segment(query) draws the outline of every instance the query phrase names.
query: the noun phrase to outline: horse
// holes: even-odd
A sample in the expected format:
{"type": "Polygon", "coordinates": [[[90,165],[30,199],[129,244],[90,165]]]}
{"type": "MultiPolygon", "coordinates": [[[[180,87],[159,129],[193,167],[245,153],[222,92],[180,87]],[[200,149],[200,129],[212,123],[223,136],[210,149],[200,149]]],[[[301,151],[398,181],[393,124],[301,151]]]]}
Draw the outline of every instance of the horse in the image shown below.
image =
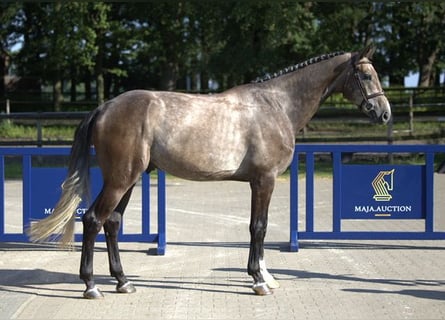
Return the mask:
{"type": "Polygon", "coordinates": [[[122,293],[135,293],[135,287],[125,276],[120,259],[117,236],[123,214],[135,184],[143,172],[159,169],[181,178],[201,181],[232,180],[249,182],[251,190],[250,247],[247,272],[253,279],[253,291],[259,295],[269,295],[280,285],[267,270],[264,257],[264,242],[268,219],[268,209],[276,178],[288,168],[292,159],[297,135],[315,114],[321,103],[334,93],[341,93],[376,123],[387,123],[391,117],[391,109],[371,60],[375,48],[369,46],[357,52],[336,52],[315,57],[249,83],[237,86],[217,94],[207,95],[160,91],[137,90],[127,91],[104,103],[89,113],[76,129],[71,151],[67,177],[62,186],[62,193],[52,215],[31,224],[28,231],[31,240],[36,242],[56,239],[63,244],[72,243],[76,208],[88,192],[89,157],[91,146],[95,148],[97,162],[103,175],[103,188],[83,217],[83,236],[80,266],[80,276],[86,286],[83,296],[90,299],[102,298],[103,294],[96,286],[93,275],[93,257],[96,235],[104,227],[111,276],[117,279],[116,291],[122,293]]]}

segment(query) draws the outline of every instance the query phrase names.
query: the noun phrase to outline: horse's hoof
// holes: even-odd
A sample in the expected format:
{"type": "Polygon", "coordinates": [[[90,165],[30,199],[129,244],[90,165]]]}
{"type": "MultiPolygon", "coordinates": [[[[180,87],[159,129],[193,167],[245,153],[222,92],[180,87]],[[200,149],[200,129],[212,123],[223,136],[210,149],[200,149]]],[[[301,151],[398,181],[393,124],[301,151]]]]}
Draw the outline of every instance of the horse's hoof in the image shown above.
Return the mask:
{"type": "Polygon", "coordinates": [[[260,272],[263,278],[263,279],[267,284],[270,289],[276,289],[280,287],[279,283],[274,278],[268,271],[264,260],[260,259],[259,263],[260,267],[260,272]]]}
{"type": "Polygon", "coordinates": [[[254,284],[252,288],[256,295],[260,295],[262,296],[267,295],[271,295],[273,292],[265,282],[260,283],[254,284]]]}
{"type": "Polygon", "coordinates": [[[117,284],[116,291],[119,293],[132,293],[136,292],[136,290],[133,284],[129,281],[121,285],[117,284]]]}
{"type": "Polygon", "coordinates": [[[104,298],[104,296],[100,290],[95,286],[96,287],[94,287],[90,289],[85,290],[83,294],[83,297],[87,299],[100,299],[104,298]]]}
{"type": "Polygon", "coordinates": [[[277,281],[273,278],[266,280],[267,286],[271,289],[276,289],[280,287],[280,285],[278,281],[277,281]]]}

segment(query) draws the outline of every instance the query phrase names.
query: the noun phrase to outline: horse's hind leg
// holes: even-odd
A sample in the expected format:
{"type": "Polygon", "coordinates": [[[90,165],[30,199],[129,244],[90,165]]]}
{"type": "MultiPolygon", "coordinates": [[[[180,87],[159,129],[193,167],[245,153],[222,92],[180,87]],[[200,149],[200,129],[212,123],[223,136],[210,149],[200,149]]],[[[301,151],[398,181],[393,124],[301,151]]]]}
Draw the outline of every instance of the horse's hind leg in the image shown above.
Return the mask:
{"type": "Polygon", "coordinates": [[[84,298],[93,299],[101,298],[104,296],[96,286],[93,276],[93,262],[94,246],[96,237],[102,226],[102,224],[95,218],[94,211],[94,203],[84,215],[82,220],[83,224],[83,231],[82,250],[80,272],[80,278],[85,282],[86,288],[83,294],[84,298]]]}
{"type": "Polygon", "coordinates": [[[122,216],[129,201],[134,185],[125,193],[125,194],[116,208],[109,218],[105,221],[104,226],[108,255],[110,272],[111,276],[115,277],[118,282],[116,287],[116,291],[122,293],[134,293],[136,290],[132,283],[128,281],[125,275],[121,264],[117,237],[120,227],[122,216]]]}
{"type": "Polygon", "coordinates": [[[95,240],[104,223],[113,212],[124,195],[127,191],[127,189],[109,187],[106,183],[104,187],[94,203],[83,217],[83,238],[80,271],[80,277],[85,283],[87,288],[84,292],[84,298],[94,299],[103,297],[103,296],[99,289],[96,287],[93,275],[93,260],[95,240]]]}

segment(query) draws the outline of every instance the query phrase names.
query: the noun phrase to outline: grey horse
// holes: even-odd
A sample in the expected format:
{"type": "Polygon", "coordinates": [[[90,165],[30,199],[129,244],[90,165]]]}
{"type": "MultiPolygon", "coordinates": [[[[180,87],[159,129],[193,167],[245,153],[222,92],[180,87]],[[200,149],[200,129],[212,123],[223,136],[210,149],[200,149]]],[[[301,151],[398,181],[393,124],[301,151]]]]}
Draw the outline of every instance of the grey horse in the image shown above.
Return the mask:
{"type": "Polygon", "coordinates": [[[288,168],[293,156],[296,136],[312,118],[323,101],[333,93],[341,93],[375,122],[386,123],[391,119],[390,105],[383,91],[377,74],[371,63],[373,49],[368,47],[359,52],[338,52],[319,56],[248,84],[237,86],[219,94],[203,95],[156,91],[134,90],[122,94],[93,110],[77,128],[71,153],[68,175],[62,187],[62,195],[52,215],[32,224],[28,233],[32,241],[44,241],[56,237],[64,244],[73,240],[75,209],[88,191],[88,177],[90,148],[93,144],[104,181],[103,188],[83,218],[83,238],[80,271],[80,278],[86,283],[85,298],[103,298],[93,279],[93,255],[96,236],[103,226],[105,232],[111,275],[117,279],[117,291],[124,293],[134,292],[135,288],[125,275],[120,261],[117,237],[121,219],[134,187],[142,172],[158,168],[178,177],[194,180],[233,180],[250,182],[251,192],[250,250],[247,271],[253,278],[253,289],[256,294],[263,295],[269,294],[280,285],[267,270],[264,258],[264,242],[268,218],[268,209],[276,178],[288,168]]]}

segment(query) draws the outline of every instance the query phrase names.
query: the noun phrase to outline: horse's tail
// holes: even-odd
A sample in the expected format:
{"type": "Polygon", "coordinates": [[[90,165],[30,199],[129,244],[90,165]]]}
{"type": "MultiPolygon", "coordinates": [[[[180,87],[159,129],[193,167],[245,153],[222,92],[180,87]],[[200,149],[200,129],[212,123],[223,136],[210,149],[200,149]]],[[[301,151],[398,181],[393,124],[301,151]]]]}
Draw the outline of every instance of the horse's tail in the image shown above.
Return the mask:
{"type": "Polygon", "coordinates": [[[93,127],[100,108],[96,108],[80,123],[76,130],[70,156],[67,177],[62,185],[62,194],[51,215],[39,221],[33,222],[27,232],[32,242],[39,242],[53,240],[60,241],[62,246],[71,246],[74,239],[74,231],[76,214],[76,210],[82,200],[85,196],[89,196],[89,170],[91,138],[92,127],[93,127]]]}

